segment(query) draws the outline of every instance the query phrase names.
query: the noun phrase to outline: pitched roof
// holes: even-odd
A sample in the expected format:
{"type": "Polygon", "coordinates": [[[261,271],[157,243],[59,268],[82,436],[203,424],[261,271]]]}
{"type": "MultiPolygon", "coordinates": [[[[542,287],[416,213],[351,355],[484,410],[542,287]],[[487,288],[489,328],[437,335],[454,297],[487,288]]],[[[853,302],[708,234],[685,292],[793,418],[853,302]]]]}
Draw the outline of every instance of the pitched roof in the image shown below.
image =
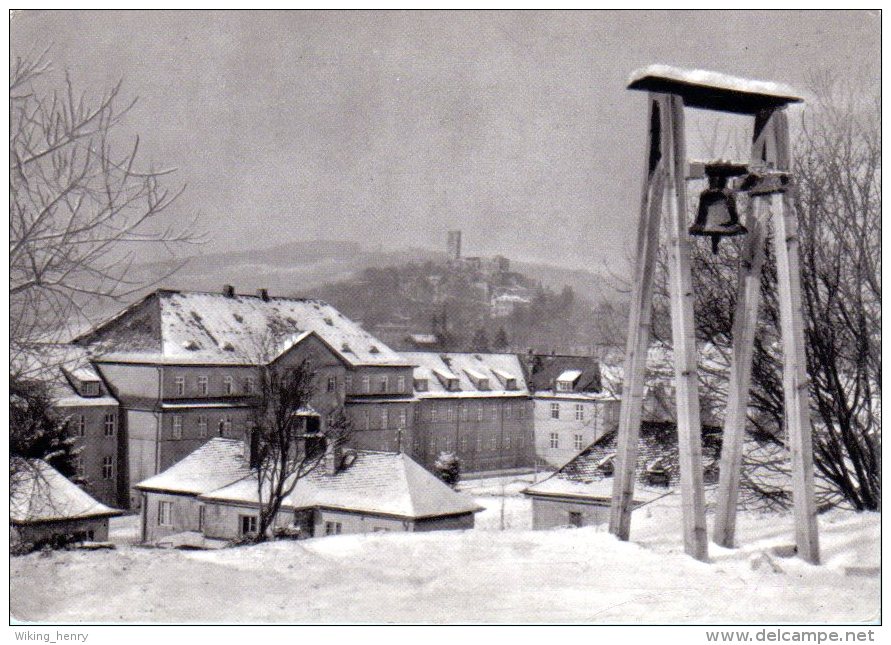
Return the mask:
{"type": "Polygon", "coordinates": [[[414,380],[427,380],[427,389],[414,394],[419,398],[434,398],[445,397],[466,398],[510,396],[525,396],[529,394],[523,375],[522,367],[516,355],[503,353],[413,352],[403,352],[402,354],[408,362],[415,365],[414,380]],[[442,374],[444,378],[454,379],[458,381],[459,390],[448,390],[436,373],[442,374]],[[515,389],[507,389],[506,381],[510,378],[515,379],[515,389]],[[480,378],[488,379],[487,388],[480,388],[480,378]]]}
{"type": "Polygon", "coordinates": [[[288,348],[280,346],[284,341],[298,342],[309,332],[314,332],[352,365],[410,365],[401,356],[328,304],[318,300],[240,295],[227,296],[221,293],[159,290],[75,341],[90,347],[100,359],[130,362],[241,364],[256,362],[264,352],[258,348],[269,339],[275,338],[274,356],[262,357],[271,360],[288,348]]]}
{"type": "Polygon", "coordinates": [[[21,461],[25,465],[17,471],[12,480],[10,500],[10,521],[17,524],[23,524],[119,515],[121,511],[113,509],[97,501],[43,460],[34,460],[21,461]]]}
{"type": "Polygon", "coordinates": [[[193,494],[200,494],[216,490],[250,474],[250,469],[244,457],[244,443],[238,440],[223,438],[212,438],[202,446],[166,470],[137,484],[137,488],[145,490],[157,490],[193,494]]]}
{"type": "Polygon", "coordinates": [[[600,368],[598,361],[593,356],[580,356],[537,354],[532,357],[532,366],[530,378],[534,390],[538,391],[554,389],[557,380],[567,380],[574,381],[573,392],[597,392],[601,391],[600,368]]]}
{"type": "MultiPolygon", "coordinates": [[[[617,430],[611,430],[599,438],[547,479],[526,489],[529,493],[554,494],[599,498],[611,496],[612,474],[607,465],[616,451],[617,430]]],[[[636,471],[638,484],[636,488],[635,498],[663,494],[669,488],[676,486],[679,480],[679,459],[676,427],[673,422],[645,422],[641,424],[636,471]],[[649,470],[660,466],[665,469],[665,481],[655,480],[649,470]]],[[[717,464],[720,453],[720,429],[706,426],[703,430],[703,461],[705,469],[713,469],[717,464]]]]}
{"type": "MultiPolygon", "coordinates": [[[[469,513],[481,510],[472,500],[453,490],[405,454],[358,450],[346,452],[354,458],[334,475],[328,473],[321,464],[298,482],[283,506],[292,509],[320,507],[395,516],[413,519],[469,513]]],[[[200,495],[203,500],[239,503],[256,504],[258,500],[257,483],[255,476],[249,474],[224,486],[200,495]]]]}

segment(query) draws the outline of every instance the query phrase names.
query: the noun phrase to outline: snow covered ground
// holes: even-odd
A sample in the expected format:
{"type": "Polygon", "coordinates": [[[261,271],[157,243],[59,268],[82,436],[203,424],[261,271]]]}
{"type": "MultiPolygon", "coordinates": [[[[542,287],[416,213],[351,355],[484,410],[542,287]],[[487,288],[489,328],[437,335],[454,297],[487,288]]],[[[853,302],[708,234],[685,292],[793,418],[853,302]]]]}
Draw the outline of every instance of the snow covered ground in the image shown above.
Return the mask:
{"type": "Polygon", "coordinates": [[[682,553],[678,496],[670,496],[634,513],[631,543],[620,543],[600,527],[531,532],[531,504],[519,494],[522,483],[488,480],[464,485],[487,510],[477,515],[477,528],[473,531],[328,537],[209,552],[146,549],[127,545],[138,536],[137,517],[115,519],[111,539],[120,545],[116,551],[66,552],[11,558],[11,611],[14,619],[59,622],[361,622],[460,623],[565,622],[602,623],[867,622],[880,618],[879,575],[848,575],[846,568],[879,565],[879,515],[835,511],[819,517],[824,565],[816,568],[799,560],[771,555],[771,562],[764,562],[764,554],[792,542],[791,515],[742,513],[739,519],[740,549],[728,550],[710,544],[711,564],[696,562],[682,553]]]}

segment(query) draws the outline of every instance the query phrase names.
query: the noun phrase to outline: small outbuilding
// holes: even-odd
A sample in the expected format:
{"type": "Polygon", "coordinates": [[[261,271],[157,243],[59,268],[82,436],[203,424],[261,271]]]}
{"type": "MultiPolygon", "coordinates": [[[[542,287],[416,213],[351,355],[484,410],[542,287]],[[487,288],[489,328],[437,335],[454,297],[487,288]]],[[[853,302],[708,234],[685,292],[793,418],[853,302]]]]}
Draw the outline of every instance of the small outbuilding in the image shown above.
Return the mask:
{"type": "Polygon", "coordinates": [[[109,518],[123,514],[97,501],[43,460],[20,460],[11,477],[10,509],[11,545],[38,545],[46,543],[63,542],[104,541],[108,540],[109,518]]]}
{"type": "MultiPolygon", "coordinates": [[[[474,513],[484,510],[470,499],[453,490],[405,454],[363,450],[346,450],[336,457],[328,455],[312,472],[300,479],[284,502],[274,526],[307,537],[339,534],[387,531],[421,531],[474,528],[474,513]]],[[[157,543],[172,535],[193,532],[208,540],[232,540],[257,531],[260,508],[256,473],[249,468],[243,441],[215,438],[169,469],[137,485],[144,496],[142,534],[143,542],[157,543]]]]}
{"type": "MultiPolygon", "coordinates": [[[[615,464],[617,430],[612,430],[595,441],[551,476],[523,491],[532,501],[533,529],[546,529],[562,527],[576,527],[606,524],[609,520],[615,464]]],[[[636,508],[672,493],[679,484],[679,462],[675,424],[670,422],[642,422],[638,449],[637,476],[632,507],[636,508]]],[[[703,428],[703,456],[706,482],[716,482],[720,448],[720,429],[707,426],[703,428]]]]}

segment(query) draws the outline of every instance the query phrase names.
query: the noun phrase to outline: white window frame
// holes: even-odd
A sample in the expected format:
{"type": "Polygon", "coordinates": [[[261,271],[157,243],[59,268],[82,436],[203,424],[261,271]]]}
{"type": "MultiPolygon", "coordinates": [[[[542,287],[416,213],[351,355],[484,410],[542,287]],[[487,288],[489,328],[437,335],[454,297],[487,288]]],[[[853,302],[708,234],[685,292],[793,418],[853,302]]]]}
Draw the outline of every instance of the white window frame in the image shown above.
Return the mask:
{"type": "Polygon", "coordinates": [[[234,394],[234,381],[232,375],[225,376],[223,381],[224,385],[224,395],[230,395],[234,394]]]}
{"type": "Polygon", "coordinates": [[[363,392],[367,394],[368,393],[370,393],[370,376],[366,375],[362,377],[362,384],[363,392]]]}
{"type": "Polygon", "coordinates": [[[102,462],[102,468],[101,472],[103,480],[109,480],[113,479],[114,475],[114,456],[104,456],[102,462]]]}
{"type": "Polygon", "coordinates": [[[80,437],[86,437],[86,419],[84,414],[80,414],[78,418],[77,425],[77,435],[80,437]]]}
{"type": "Polygon", "coordinates": [[[85,476],[85,463],[83,454],[78,454],[75,458],[75,471],[77,476],[81,478],[85,476]]]}
{"type": "Polygon", "coordinates": [[[555,432],[550,432],[549,437],[549,445],[551,449],[559,449],[559,433],[555,432]]]}
{"type": "Polygon", "coordinates": [[[551,402],[550,405],[550,418],[555,419],[560,419],[560,402],[551,402]]]}
{"type": "Polygon", "coordinates": [[[198,433],[200,438],[206,438],[208,430],[208,417],[205,415],[199,415],[197,419],[198,433]]]}
{"type": "Polygon", "coordinates": [[[405,376],[400,375],[397,379],[397,390],[400,394],[405,392],[405,376]]]}
{"type": "Polygon", "coordinates": [[[575,420],[580,421],[584,421],[584,403],[575,403],[575,420]]]}
{"type": "Polygon", "coordinates": [[[115,437],[116,413],[106,413],[104,416],[104,437],[115,437]]]}
{"type": "Polygon", "coordinates": [[[581,450],[583,447],[583,443],[584,439],[582,434],[576,433],[574,435],[574,450],[581,450]]]}
{"type": "Polygon", "coordinates": [[[245,377],[245,390],[247,394],[255,394],[255,381],[254,377],[245,377]]]}
{"type": "Polygon", "coordinates": [[[183,433],[183,419],[182,415],[175,414],[172,418],[172,435],[173,439],[182,439],[183,433]]]}
{"type": "Polygon", "coordinates": [[[477,409],[477,421],[480,422],[483,420],[483,404],[479,402],[477,409]]]}
{"type": "Polygon", "coordinates": [[[256,515],[240,515],[238,517],[238,521],[239,535],[242,536],[257,532],[258,519],[256,515]],[[245,520],[247,520],[247,530],[245,530],[245,520]]]}
{"type": "Polygon", "coordinates": [[[352,374],[347,373],[344,377],[344,381],[345,389],[347,393],[350,393],[352,388],[352,374]]]}
{"type": "Polygon", "coordinates": [[[384,406],[381,410],[381,428],[384,429],[389,428],[389,410],[384,406]]]}
{"type": "Polygon", "coordinates": [[[382,376],[379,381],[379,388],[380,386],[379,393],[388,393],[389,389],[389,376],[382,376]]]}
{"type": "Polygon", "coordinates": [[[173,502],[168,500],[159,500],[158,505],[158,525],[162,526],[173,527],[173,502]]]}
{"type": "Polygon", "coordinates": [[[100,386],[98,382],[94,381],[86,381],[88,382],[83,382],[82,386],[83,396],[88,397],[98,396],[100,393],[100,386]]]}
{"type": "Polygon", "coordinates": [[[337,376],[329,376],[327,380],[327,392],[337,392],[337,376]]]}
{"type": "Polygon", "coordinates": [[[203,396],[207,396],[209,392],[209,385],[208,376],[205,375],[197,377],[197,383],[199,394],[203,396]]]}
{"type": "Polygon", "coordinates": [[[179,396],[185,396],[185,390],[186,384],[184,376],[176,376],[174,380],[175,382],[176,394],[179,396]]]}
{"type": "Polygon", "coordinates": [[[398,419],[398,427],[403,428],[407,427],[407,411],[404,409],[400,409],[398,419]]]}

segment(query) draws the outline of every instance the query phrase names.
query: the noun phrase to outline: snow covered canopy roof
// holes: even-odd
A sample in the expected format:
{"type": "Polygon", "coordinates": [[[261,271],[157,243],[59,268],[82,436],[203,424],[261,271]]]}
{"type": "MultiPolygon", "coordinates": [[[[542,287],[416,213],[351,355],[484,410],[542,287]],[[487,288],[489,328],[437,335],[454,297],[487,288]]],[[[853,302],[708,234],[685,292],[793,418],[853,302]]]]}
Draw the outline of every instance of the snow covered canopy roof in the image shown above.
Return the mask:
{"type": "MultiPolygon", "coordinates": [[[[329,474],[322,463],[307,476],[299,480],[282,507],[290,509],[321,507],[354,511],[413,519],[471,513],[481,510],[472,500],[454,491],[405,454],[358,450],[344,452],[355,457],[335,474],[329,474]]],[[[257,480],[245,461],[243,441],[215,438],[177,464],[158,475],[138,484],[139,489],[190,493],[199,495],[202,500],[254,505],[258,503],[257,480]]]]}
{"type": "Polygon", "coordinates": [[[97,501],[43,460],[21,460],[21,466],[11,478],[10,513],[10,521],[15,524],[28,524],[51,521],[57,521],[121,515],[121,511],[113,509],[97,501]]]}
{"type": "Polygon", "coordinates": [[[202,364],[248,364],[272,360],[289,348],[288,343],[298,343],[307,333],[314,332],[351,365],[408,366],[409,362],[327,303],[315,300],[197,292],[158,290],[74,342],[90,347],[97,359],[109,361],[202,364]]]}
{"type": "Polygon", "coordinates": [[[677,94],[682,96],[685,106],[744,114],[755,114],[761,110],[781,107],[785,104],[803,102],[802,98],[789,86],[773,82],[748,79],[705,70],[691,70],[663,65],[652,65],[632,72],[628,82],[628,89],[677,94]]]}
{"type": "Polygon", "coordinates": [[[427,381],[427,390],[416,390],[416,396],[422,398],[447,397],[525,396],[529,393],[523,378],[523,371],[519,360],[515,354],[473,353],[402,352],[402,356],[410,363],[416,366],[414,372],[414,381],[427,381]],[[459,388],[448,389],[448,379],[456,381],[459,388]]]}
{"type": "Polygon", "coordinates": [[[582,370],[568,370],[561,373],[557,378],[557,382],[569,383],[571,384],[576,382],[582,374],[582,370]]]}
{"type": "Polygon", "coordinates": [[[246,476],[251,472],[244,455],[245,447],[242,441],[217,437],[210,440],[202,446],[163,472],[137,484],[136,488],[143,490],[155,490],[181,493],[198,494],[212,491],[229,484],[246,476]]]}

